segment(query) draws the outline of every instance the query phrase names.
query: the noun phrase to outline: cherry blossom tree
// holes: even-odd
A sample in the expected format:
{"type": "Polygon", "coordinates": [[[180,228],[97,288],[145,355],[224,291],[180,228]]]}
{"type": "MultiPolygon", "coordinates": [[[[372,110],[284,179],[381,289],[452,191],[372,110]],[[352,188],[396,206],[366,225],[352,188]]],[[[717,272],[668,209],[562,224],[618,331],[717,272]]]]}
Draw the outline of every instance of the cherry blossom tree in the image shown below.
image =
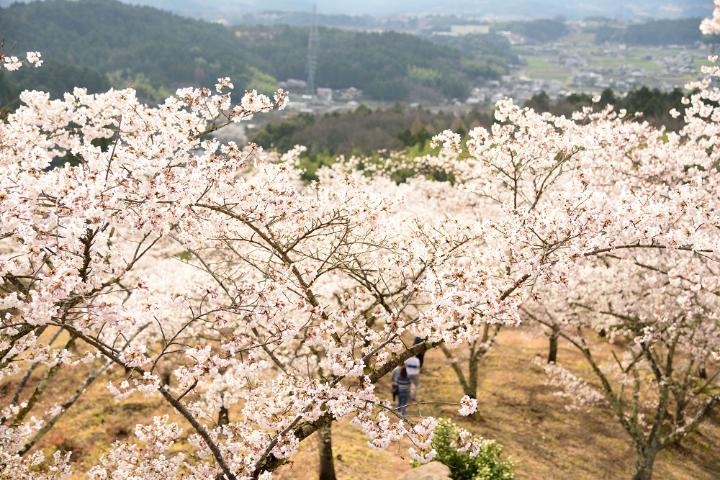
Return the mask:
{"type": "Polygon", "coordinates": [[[587,176],[590,185],[633,196],[641,203],[627,204],[626,220],[635,217],[634,213],[647,208],[649,199],[658,200],[644,220],[636,216],[631,229],[651,240],[597,248],[585,252],[559,290],[555,284],[537,284],[535,295],[522,307],[528,317],[552,329],[580,352],[593,373],[593,384],[554,364],[546,367],[552,384],[561,387],[574,406],[582,407],[600,403],[609,406],[622,429],[629,435],[637,453],[635,479],[650,479],[657,454],[696,430],[720,402],[719,385],[720,323],[717,316],[718,209],[717,198],[717,99],[720,93],[711,83],[720,73],[717,66],[704,68],[707,79],[689,86],[700,90],[684,101],[686,126],[678,133],[655,130],[643,123],[623,123],[606,114],[588,124],[598,132],[605,130],[625,142],[622,154],[587,176]],[[611,353],[612,362],[601,361],[602,351],[611,353]]]}
{"type": "Polygon", "coordinates": [[[434,213],[411,200],[445,193],[423,180],[399,186],[388,180],[329,168],[317,184],[305,185],[293,165],[297,151],[281,157],[207,138],[215,129],[286,103],[283,91],[273,99],[248,91],[237,106],[231,104],[229,79],[221,79],[215,92],[185,88],[156,108],[139,103],[130,89],[91,96],[79,88],[57,101],[40,92],[23,92],[21,105],[1,126],[0,158],[6,171],[2,181],[2,368],[3,379],[19,378],[16,399],[2,412],[4,473],[20,478],[44,467],[53,476],[69,475],[68,456],[58,453],[49,465],[32,447],[95,378],[112,365],[127,373],[121,382],[108,382],[109,393],[120,399],[131,395],[160,395],[186,424],[183,428],[164,416],[136,429],[137,441],[114,445],[90,472],[92,478],[157,478],[222,476],[229,479],[265,477],[292,455],[302,440],[346,417],[367,433],[372,446],[380,447],[407,435],[420,447],[430,440],[432,419],[413,426],[394,418],[394,409],[374,392],[374,384],[405,359],[446,341],[456,341],[474,335],[462,312],[475,308],[500,322],[516,318],[518,297],[531,273],[482,275],[481,264],[504,260],[498,252],[474,253],[485,244],[486,223],[434,213]],[[88,375],[71,397],[40,417],[32,416],[47,383],[67,369],[87,365],[88,375]],[[427,342],[406,348],[403,335],[411,328],[423,332],[427,342]],[[454,273],[473,259],[479,276],[459,280],[454,273]],[[24,385],[33,372],[42,374],[41,382],[27,396],[24,385]],[[187,442],[194,449],[191,455],[169,453],[177,442],[187,442]],[[69,158],[75,162],[51,169],[54,160],[69,158]]]}
{"type": "MultiPolygon", "coordinates": [[[[42,92],[23,92],[21,106],[0,125],[0,321],[0,380],[14,383],[16,396],[0,411],[2,475],[18,478],[60,478],[70,476],[70,457],[61,451],[46,460],[35,446],[60,415],[105,371],[124,372],[107,380],[108,394],[119,399],[131,396],[162,396],[169,412],[135,428],[135,439],[110,446],[89,473],[90,478],[268,478],[312,435],[319,432],[321,459],[331,458],[331,424],[342,419],[362,429],[375,449],[408,437],[417,461],[430,461],[434,418],[404,420],[376,389],[376,383],[410,357],[437,347],[484,346],[501,329],[536,314],[538,304],[558,313],[562,336],[592,353],[584,340],[602,321],[608,338],[629,338],[634,356],[619,359],[644,394],[646,378],[632,369],[649,368],[658,389],[655,422],[639,445],[638,478],[648,478],[656,451],[694,430],[715,404],[717,349],[712,273],[718,248],[716,191],[717,93],[706,81],[689,101],[686,129],[676,135],[625,119],[622,111],[587,109],[570,118],[535,113],[505,100],[497,105],[495,126],[473,130],[466,143],[450,131],[435,137],[440,153],[408,161],[417,173],[399,185],[387,177],[387,167],[358,169],[354,161],[319,170],[317,182],[306,184],[295,166],[300,148],[282,155],[214,140],[212,133],[224,126],[285,105],[288,96],[280,90],[272,99],[251,90],[234,105],[230,79],[220,79],[215,90],[185,88],[155,108],[140,103],[131,89],[90,95],[80,88],[56,101],[42,92]],[[70,368],[87,370],[75,393],[47,411],[40,411],[46,384],[70,368]],[[666,426],[671,398],[685,413],[669,434],[666,426]],[[673,365],[690,361],[687,384],[675,379],[673,365]],[[450,181],[430,181],[422,173],[440,169],[450,181]],[[604,319],[641,318],[642,329],[604,319]],[[692,377],[697,370],[706,376],[703,389],[692,377]],[[31,390],[26,379],[41,377],[31,390]],[[426,340],[413,346],[415,334],[426,340]]],[[[619,422],[641,432],[639,404],[634,418],[617,406],[619,422]]],[[[470,390],[461,401],[461,414],[471,414],[478,406],[470,390]]],[[[605,400],[626,398],[608,383],[605,400]]],[[[321,475],[332,477],[332,464],[321,462],[321,475]]],[[[2,61],[9,70],[20,60],[2,61]]]]}
{"type": "MultiPolygon", "coordinates": [[[[549,328],[552,337],[563,337],[582,352],[601,387],[597,389],[584,380],[552,363],[546,367],[553,384],[567,387],[567,396],[582,405],[608,403],[637,450],[636,479],[650,478],[657,453],[695,430],[718,403],[718,321],[715,314],[717,246],[717,100],[720,96],[712,81],[718,74],[718,66],[704,69],[709,78],[688,87],[700,91],[686,100],[685,128],[676,135],[640,122],[628,122],[623,111],[587,109],[576,113],[571,121],[501,103],[497,112],[497,123],[489,133],[481,129],[471,132],[463,171],[452,171],[452,176],[481,197],[491,200],[483,206],[487,213],[492,205],[513,207],[510,211],[492,212],[492,218],[522,216],[516,231],[530,231],[534,237],[529,241],[558,257],[543,265],[543,274],[535,277],[528,301],[522,306],[525,316],[549,328]],[[606,366],[597,359],[603,343],[610,343],[614,362],[606,366]]],[[[461,152],[459,137],[447,133],[443,135],[449,151],[461,152]]],[[[453,366],[460,378],[464,380],[460,367],[453,366]]],[[[510,245],[525,245],[526,238],[510,245]]],[[[516,232],[504,231],[506,239],[516,232]]]]}
{"type": "Polygon", "coordinates": [[[720,34],[720,3],[716,0],[714,2],[714,6],[713,17],[706,19],[701,22],[700,28],[703,34],[708,35],[713,35],[720,34]]]}
{"type": "MultiPolygon", "coordinates": [[[[472,203],[465,208],[476,209],[482,205],[483,210],[500,209],[495,215],[513,218],[521,224],[538,214],[544,208],[546,201],[555,201],[550,195],[556,190],[562,195],[563,182],[567,181],[578,167],[576,158],[582,147],[568,143],[568,134],[560,124],[559,118],[550,120],[519,109],[510,103],[501,103],[497,112],[499,122],[488,132],[483,129],[474,130],[467,145],[467,153],[470,157],[465,163],[463,171],[450,169],[452,178],[471,194],[472,203]],[[496,178],[496,182],[488,182],[487,178],[496,178]]],[[[471,340],[465,348],[467,352],[467,368],[463,369],[455,353],[443,344],[442,350],[459,381],[465,394],[472,398],[477,398],[478,380],[481,363],[494,344],[504,324],[482,321],[482,331],[471,340]]],[[[448,131],[435,139],[446,142],[448,152],[461,152],[458,137],[448,131]]],[[[545,245],[537,244],[538,237],[522,241],[535,243],[534,248],[542,250],[546,249],[545,245]]],[[[555,232],[563,237],[570,232],[555,232]]],[[[575,235],[592,234],[589,230],[575,235]]]]}

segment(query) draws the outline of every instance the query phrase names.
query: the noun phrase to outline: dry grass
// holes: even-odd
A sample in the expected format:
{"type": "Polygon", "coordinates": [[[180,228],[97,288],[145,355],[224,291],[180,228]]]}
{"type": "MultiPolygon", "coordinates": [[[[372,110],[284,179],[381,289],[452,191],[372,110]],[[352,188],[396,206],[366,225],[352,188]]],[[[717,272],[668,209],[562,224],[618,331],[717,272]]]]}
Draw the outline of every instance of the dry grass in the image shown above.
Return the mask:
{"type": "MultiPolygon", "coordinates": [[[[631,441],[618,427],[608,411],[598,407],[588,412],[568,412],[563,409],[565,401],[554,395],[554,390],[545,386],[543,373],[530,362],[534,356],[545,354],[546,344],[543,338],[524,331],[504,331],[499,337],[499,343],[486,359],[481,372],[478,415],[471,419],[457,417],[455,408],[450,406],[426,406],[412,408],[410,413],[453,417],[466,428],[498,441],[505,446],[505,453],[515,462],[517,479],[568,479],[631,478],[634,456],[631,441]]],[[[165,412],[165,406],[160,398],[148,402],[140,397],[118,402],[110,401],[106,388],[107,377],[99,379],[79,402],[73,407],[44,439],[43,447],[59,446],[75,451],[73,458],[81,471],[92,465],[112,442],[132,436],[135,424],[149,421],[155,415],[165,412]]],[[[405,444],[397,445],[386,451],[371,450],[359,430],[344,422],[335,425],[333,438],[336,467],[340,480],[394,480],[410,467],[405,444]]],[[[656,464],[655,478],[665,480],[707,480],[720,479],[720,417],[717,413],[679,447],[661,453],[656,464]]],[[[427,354],[420,392],[420,401],[456,401],[463,394],[442,353],[435,351],[427,354]]],[[[304,443],[292,463],[282,468],[276,477],[283,480],[315,479],[317,449],[314,437],[304,443]]],[[[576,353],[561,342],[558,362],[577,370],[586,368],[576,353]]],[[[73,388],[68,379],[55,382],[49,392],[49,402],[59,401],[73,388]]],[[[0,392],[0,402],[6,402],[14,387],[7,384],[4,392],[0,392]]],[[[379,386],[380,391],[390,392],[386,382],[379,386]]]]}
{"type": "MultiPolygon", "coordinates": [[[[564,409],[565,401],[554,394],[554,390],[546,386],[544,374],[530,362],[535,355],[545,355],[547,346],[544,338],[523,331],[505,331],[499,335],[499,343],[486,359],[482,369],[479,396],[479,414],[470,420],[457,416],[455,407],[423,407],[420,414],[452,417],[465,428],[501,442],[515,465],[518,479],[564,479],[583,480],[632,478],[634,451],[629,438],[618,426],[608,410],[596,408],[589,411],[569,412],[564,409]]],[[[341,423],[335,427],[333,436],[338,476],[341,480],[361,479],[394,480],[410,467],[405,445],[383,452],[377,452],[367,447],[360,433],[351,426],[341,423]]],[[[680,447],[662,452],[657,461],[654,478],[665,480],[720,480],[720,415],[716,415],[680,447]]],[[[436,350],[427,355],[421,382],[420,401],[455,401],[462,396],[462,390],[442,354],[436,350]]],[[[316,479],[317,451],[315,441],[305,444],[293,464],[284,467],[279,476],[282,480],[316,479]]],[[[587,369],[579,356],[561,341],[558,362],[577,370],[587,369]]],[[[389,386],[384,384],[385,391],[389,391],[389,386]]]]}

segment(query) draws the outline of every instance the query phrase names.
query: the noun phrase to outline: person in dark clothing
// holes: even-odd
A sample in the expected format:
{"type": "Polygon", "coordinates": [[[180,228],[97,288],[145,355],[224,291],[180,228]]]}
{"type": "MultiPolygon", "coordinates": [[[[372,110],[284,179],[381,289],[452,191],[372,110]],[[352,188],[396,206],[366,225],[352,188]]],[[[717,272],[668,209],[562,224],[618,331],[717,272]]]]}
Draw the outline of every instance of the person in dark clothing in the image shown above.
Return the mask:
{"type": "Polygon", "coordinates": [[[393,369],[393,370],[391,374],[392,398],[394,403],[395,402],[397,398],[397,392],[398,388],[397,385],[397,381],[399,377],[401,368],[402,367],[398,366],[393,369]]]}
{"type": "Polygon", "coordinates": [[[407,407],[410,397],[411,382],[405,367],[402,367],[399,372],[396,383],[397,387],[398,411],[401,417],[406,417],[407,407]]]}
{"type": "MultiPolygon", "coordinates": [[[[422,368],[424,360],[424,352],[417,354],[416,356],[418,359],[420,363],[420,368],[422,368]]],[[[416,336],[413,343],[413,346],[423,343],[424,341],[421,337],[417,336],[416,336]]]]}

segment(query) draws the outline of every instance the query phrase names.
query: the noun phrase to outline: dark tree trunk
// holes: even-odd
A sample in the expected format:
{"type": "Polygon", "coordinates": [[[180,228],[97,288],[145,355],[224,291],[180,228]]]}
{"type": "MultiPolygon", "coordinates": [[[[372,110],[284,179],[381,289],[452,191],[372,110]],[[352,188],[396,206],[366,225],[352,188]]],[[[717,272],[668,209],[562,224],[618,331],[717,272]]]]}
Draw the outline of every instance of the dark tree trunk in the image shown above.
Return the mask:
{"type": "MultiPolygon", "coordinates": [[[[688,402],[685,396],[685,392],[680,392],[675,399],[676,404],[675,409],[675,416],[674,423],[676,429],[680,429],[685,425],[686,421],[685,413],[687,408],[688,402]]],[[[681,438],[678,438],[675,444],[679,446],[681,438]]]]}
{"type": "Polygon", "coordinates": [[[478,377],[478,360],[474,354],[470,357],[468,366],[469,368],[468,381],[466,386],[464,389],[466,395],[473,399],[477,399],[478,377]]]}
{"type": "Polygon", "coordinates": [[[166,369],[163,369],[161,373],[161,380],[162,384],[166,386],[170,386],[171,378],[171,374],[170,370],[166,369]]]}
{"type": "Polygon", "coordinates": [[[334,462],[332,446],[332,436],[331,425],[322,426],[318,431],[319,468],[319,480],[336,480],[336,476],[334,466],[334,462]]]}
{"type": "Polygon", "coordinates": [[[556,363],[557,361],[558,342],[559,336],[558,330],[554,327],[549,338],[549,348],[547,360],[547,363],[556,363]]]}
{"type": "Polygon", "coordinates": [[[657,454],[657,450],[653,448],[648,448],[638,452],[638,457],[636,461],[636,469],[632,480],[651,480],[652,478],[654,464],[657,454]]]}
{"type": "Polygon", "coordinates": [[[224,406],[222,406],[219,411],[218,418],[218,425],[225,425],[229,424],[229,413],[228,409],[224,406]]]}

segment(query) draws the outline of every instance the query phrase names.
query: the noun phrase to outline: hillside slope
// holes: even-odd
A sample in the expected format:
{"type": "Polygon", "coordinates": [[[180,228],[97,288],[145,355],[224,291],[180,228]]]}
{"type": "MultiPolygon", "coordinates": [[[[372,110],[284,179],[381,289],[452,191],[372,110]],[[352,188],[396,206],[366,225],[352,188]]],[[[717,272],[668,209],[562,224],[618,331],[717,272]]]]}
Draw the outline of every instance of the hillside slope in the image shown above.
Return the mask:
{"type": "MultiPolygon", "coordinates": [[[[46,59],[91,69],[107,76],[114,86],[138,85],[148,97],[161,98],[178,86],[195,85],[212,86],[218,77],[230,76],[238,88],[254,88],[267,91],[275,88],[278,80],[306,77],[307,29],[284,27],[234,29],[221,25],[187,18],[149,7],[128,5],[115,0],[48,0],[42,2],[18,3],[0,10],[0,33],[12,52],[41,51],[46,59]]],[[[477,62],[468,63],[458,50],[411,35],[390,32],[384,33],[351,32],[333,29],[322,29],[317,78],[318,86],[336,88],[356,87],[365,91],[370,99],[401,100],[411,96],[462,97],[475,80],[501,73],[503,57],[494,58],[499,68],[477,69],[477,62]]]]}
{"type": "Polygon", "coordinates": [[[248,68],[249,56],[245,53],[232,33],[222,26],[185,18],[148,7],[131,6],[110,0],[86,0],[74,2],[61,0],[51,0],[24,4],[15,4],[0,11],[0,31],[7,44],[20,52],[34,50],[41,51],[45,58],[90,68],[107,75],[123,75],[131,77],[142,74],[155,86],[175,86],[215,80],[218,76],[231,76],[240,84],[249,81],[252,75],[248,68]]]}
{"type": "MultiPolygon", "coordinates": [[[[546,385],[546,377],[540,368],[532,364],[533,357],[546,355],[547,342],[543,335],[523,330],[505,330],[498,338],[498,343],[481,367],[478,414],[473,418],[459,417],[455,406],[432,404],[436,402],[457,401],[462,395],[462,391],[442,352],[432,351],[426,356],[418,399],[424,404],[409,408],[411,419],[418,414],[452,418],[469,430],[497,440],[504,446],[504,452],[514,462],[517,480],[558,479],[591,480],[602,479],[629,479],[633,474],[634,452],[630,440],[617,424],[608,408],[598,407],[588,411],[566,411],[566,400],[555,395],[556,390],[546,385]]],[[[149,399],[137,394],[121,401],[113,401],[107,391],[107,377],[102,377],[68,412],[43,441],[42,447],[53,446],[73,450],[73,462],[87,468],[95,462],[114,440],[126,440],[133,435],[126,425],[145,422],[150,418],[165,411],[163,400],[157,397],[149,399]]],[[[340,480],[395,480],[410,467],[406,443],[392,445],[388,450],[378,451],[367,447],[367,440],[359,430],[343,421],[332,428],[336,470],[340,480]]],[[[720,455],[716,447],[720,442],[720,415],[716,413],[680,445],[662,452],[657,459],[654,478],[661,480],[714,480],[720,477],[720,455]]],[[[317,476],[317,443],[311,438],[302,444],[300,453],[272,477],[282,480],[315,480],[317,476]]],[[[561,365],[576,371],[584,371],[587,367],[575,350],[561,341],[558,360],[561,365]]],[[[74,389],[71,379],[66,379],[51,386],[52,394],[74,389]]],[[[377,388],[389,396],[390,388],[387,377],[377,388]]],[[[12,394],[13,384],[0,393],[0,400],[12,394]]],[[[122,378],[122,373],[115,372],[115,380],[122,378]]],[[[79,368],[78,379],[85,374],[79,368]]]]}

